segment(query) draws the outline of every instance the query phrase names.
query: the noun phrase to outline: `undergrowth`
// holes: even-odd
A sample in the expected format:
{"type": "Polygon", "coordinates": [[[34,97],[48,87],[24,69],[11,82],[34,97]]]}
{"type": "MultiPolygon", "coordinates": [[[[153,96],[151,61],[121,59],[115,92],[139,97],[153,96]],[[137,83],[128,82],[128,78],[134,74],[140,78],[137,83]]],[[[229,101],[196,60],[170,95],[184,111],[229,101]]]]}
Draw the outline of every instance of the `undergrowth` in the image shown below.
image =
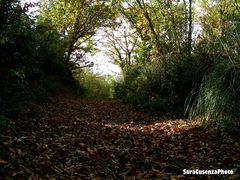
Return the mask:
{"type": "Polygon", "coordinates": [[[204,78],[202,83],[197,97],[191,108],[190,113],[190,117],[200,117],[203,124],[213,124],[225,129],[225,130],[230,131],[237,132],[240,126],[240,119],[239,121],[240,113],[240,101],[239,97],[240,93],[240,68],[239,64],[232,64],[228,62],[224,62],[220,64],[213,67],[210,71],[204,78]]]}

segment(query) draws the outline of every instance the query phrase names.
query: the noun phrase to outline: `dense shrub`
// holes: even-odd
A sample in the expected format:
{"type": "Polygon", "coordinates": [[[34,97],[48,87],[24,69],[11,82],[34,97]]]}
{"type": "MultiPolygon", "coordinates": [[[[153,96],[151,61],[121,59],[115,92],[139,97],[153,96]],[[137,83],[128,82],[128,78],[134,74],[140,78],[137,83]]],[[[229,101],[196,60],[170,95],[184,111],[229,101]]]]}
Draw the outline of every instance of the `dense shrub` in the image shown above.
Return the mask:
{"type": "Polygon", "coordinates": [[[82,89],[80,90],[82,91],[81,93],[84,97],[91,98],[112,98],[113,94],[112,85],[112,77],[110,76],[100,76],[95,74],[87,69],[82,70],[80,69],[81,70],[76,70],[74,74],[75,79],[78,81],[82,89]]]}
{"type": "Polygon", "coordinates": [[[64,82],[71,84],[73,81],[72,74],[69,68],[68,62],[65,61],[63,46],[63,43],[58,32],[52,28],[46,23],[40,23],[36,24],[26,13],[27,9],[21,7],[20,2],[16,0],[5,0],[0,2],[1,15],[0,18],[0,76],[0,114],[7,115],[15,115],[23,108],[24,101],[40,99],[47,96],[47,94],[58,91],[64,82]]]}
{"type": "Polygon", "coordinates": [[[0,26],[1,28],[0,35],[1,39],[0,46],[0,101],[1,110],[0,108],[0,115],[4,111],[10,112],[14,112],[22,106],[20,102],[24,99],[23,97],[29,94],[29,91],[27,78],[27,69],[26,64],[32,61],[30,60],[32,53],[30,50],[31,44],[32,46],[31,40],[33,37],[33,33],[29,27],[32,21],[29,19],[19,11],[18,6],[19,6],[17,1],[1,1],[0,5],[2,10],[0,26]],[[29,46],[28,46],[24,43],[29,43],[29,46]]]}
{"type": "Polygon", "coordinates": [[[184,103],[186,98],[190,92],[193,86],[194,81],[199,73],[200,66],[194,58],[190,59],[183,59],[173,58],[168,60],[165,64],[153,63],[145,64],[144,66],[136,65],[127,68],[124,72],[124,80],[120,81],[115,84],[115,97],[124,99],[124,101],[132,103],[138,106],[143,108],[148,111],[153,112],[162,112],[175,114],[182,115],[184,111],[184,103]]]}

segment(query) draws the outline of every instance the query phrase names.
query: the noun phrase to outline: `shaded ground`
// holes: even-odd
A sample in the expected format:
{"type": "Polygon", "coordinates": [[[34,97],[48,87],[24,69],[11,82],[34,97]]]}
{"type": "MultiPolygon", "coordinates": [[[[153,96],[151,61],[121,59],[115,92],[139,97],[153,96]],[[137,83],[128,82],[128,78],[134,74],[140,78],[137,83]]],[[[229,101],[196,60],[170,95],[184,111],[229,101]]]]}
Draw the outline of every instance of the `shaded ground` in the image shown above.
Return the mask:
{"type": "Polygon", "coordinates": [[[11,128],[1,127],[0,140],[0,179],[99,179],[199,179],[236,179],[240,178],[239,174],[240,158],[240,148],[239,143],[222,133],[217,132],[216,129],[208,128],[201,130],[197,121],[186,121],[178,119],[174,120],[164,120],[150,117],[143,113],[136,110],[132,107],[116,101],[108,100],[87,100],[70,97],[59,97],[44,106],[39,106],[33,105],[29,108],[21,119],[15,120],[15,123],[11,122],[12,126],[16,129],[16,134],[11,128]],[[229,169],[234,171],[235,175],[220,176],[214,175],[208,177],[201,175],[183,175],[183,169],[229,169]]]}

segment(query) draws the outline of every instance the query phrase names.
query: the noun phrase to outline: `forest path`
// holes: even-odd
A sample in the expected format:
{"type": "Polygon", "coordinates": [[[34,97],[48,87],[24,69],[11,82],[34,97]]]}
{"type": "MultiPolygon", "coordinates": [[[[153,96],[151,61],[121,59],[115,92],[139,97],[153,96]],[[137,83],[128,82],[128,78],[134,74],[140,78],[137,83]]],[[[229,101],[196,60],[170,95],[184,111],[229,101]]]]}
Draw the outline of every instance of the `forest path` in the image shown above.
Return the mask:
{"type": "MultiPolygon", "coordinates": [[[[47,104],[40,106],[34,105],[29,108],[22,118],[11,124],[16,128],[18,135],[13,134],[11,129],[1,135],[0,144],[0,178],[7,179],[12,177],[18,179],[24,178],[37,179],[132,179],[184,179],[188,178],[193,179],[207,179],[206,176],[183,175],[183,169],[227,169],[238,170],[239,174],[240,146],[234,140],[224,134],[217,133],[216,129],[212,128],[201,130],[197,121],[185,121],[180,119],[170,120],[162,120],[157,118],[153,118],[137,110],[133,107],[117,101],[109,100],[99,100],[83,99],[70,96],[65,97],[57,97],[47,104]]],[[[235,179],[240,176],[235,174],[230,176],[222,176],[225,179],[235,179]]],[[[220,176],[213,176],[213,179],[218,179],[220,176]]]]}

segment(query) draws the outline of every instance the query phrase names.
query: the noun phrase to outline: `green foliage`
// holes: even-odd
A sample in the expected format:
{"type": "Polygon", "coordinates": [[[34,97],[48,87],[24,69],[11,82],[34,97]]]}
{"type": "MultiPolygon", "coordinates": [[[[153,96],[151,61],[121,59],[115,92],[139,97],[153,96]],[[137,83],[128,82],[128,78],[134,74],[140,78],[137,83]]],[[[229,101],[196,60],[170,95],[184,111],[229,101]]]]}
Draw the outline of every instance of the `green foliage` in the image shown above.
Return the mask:
{"type": "Polygon", "coordinates": [[[64,52],[64,44],[59,33],[52,27],[47,23],[40,23],[39,25],[38,23],[35,31],[37,40],[36,45],[36,50],[35,55],[38,60],[39,64],[46,74],[55,75],[70,78],[71,74],[70,67],[71,66],[69,62],[67,62],[64,52]]]}
{"type": "Polygon", "coordinates": [[[239,88],[240,84],[239,77],[239,46],[240,42],[239,29],[239,10],[235,9],[238,7],[232,2],[227,0],[225,1],[220,1],[210,6],[205,3],[203,6],[208,13],[201,18],[203,26],[203,36],[196,46],[195,53],[199,55],[202,62],[208,67],[205,72],[205,75],[198,90],[193,90],[193,94],[197,95],[193,102],[189,108],[190,116],[193,117],[199,117],[205,125],[215,125],[233,132],[237,132],[240,126],[239,119],[240,110],[239,109],[239,88]]]}
{"type": "Polygon", "coordinates": [[[85,69],[86,70],[77,70],[75,73],[75,78],[79,83],[82,88],[83,93],[81,94],[85,97],[90,98],[112,98],[113,94],[112,85],[112,77],[110,76],[99,76],[85,69]]]}
{"type": "Polygon", "coordinates": [[[239,119],[240,110],[239,109],[239,90],[240,84],[239,77],[240,73],[239,64],[239,48],[238,48],[240,40],[239,35],[238,28],[237,24],[233,24],[226,34],[219,36],[214,40],[214,44],[211,40],[210,42],[204,39],[198,44],[203,47],[205,51],[197,49],[197,53],[201,53],[205,58],[205,64],[210,64],[209,68],[204,78],[200,87],[199,92],[192,92],[198,94],[190,109],[190,117],[199,117],[205,125],[208,124],[216,125],[229,131],[233,132],[237,132],[240,126],[239,119]]]}
{"type": "Polygon", "coordinates": [[[193,81],[194,81],[198,72],[200,66],[196,62],[194,59],[169,59],[165,65],[161,64],[148,63],[143,66],[136,65],[132,66],[125,70],[124,75],[124,81],[120,81],[115,84],[115,98],[121,98],[126,101],[134,104],[144,109],[153,113],[156,112],[161,112],[170,113],[178,115],[183,115],[183,107],[185,100],[192,88],[193,81]]]}
{"type": "Polygon", "coordinates": [[[93,1],[65,0],[47,0],[41,2],[41,13],[39,17],[39,21],[44,23],[48,22],[51,26],[55,28],[62,34],[64,43],[64,50],[67,55],[68,60],[72,59],[76,62],[81,62],[83,55],[87,52],[91,52],[93,49],[93,43],[91,38],[96,34],[97,28],[104,27],[108,25],[110,21],[108,20],[113,17],[113,13],[111,7],[100,1],[93,1]]]}
{"type": "Polygon", "coordinates": [[[239,118],[240,114],[240,101],[239,97],[240,93],[240,67],[239,63],[234,65],[227,62],[223,62],[213,67],[210,71],[204,78],[202,83],[200,89],[198,96],[191,108],[190,113],[191,117],[200,117],[203,123],[208,123],[206,124],[212,123],[228,130],[234,131],[238,131],[240,124],[239,118]]]}
{"type": "Polygon", "coordinates": [[[46,97],[48,93],[54,89],[47,87],[56,85],[55,90],[59,89],[59,84],[62,82],[73,82],[72,76],[68,62],[66,64],[63,47],[63,42],[60,37],[59,33],[47,24],[35,24],[33,20],[26,15],[27,9],[23,8],[18,1],[1,1],[0,6],[3,13],[1,17],[0,34],[1,39],[0,44],[0,107],[1,105],[0,114],[9,115],[16,115],[24,106],[25,101],[46,97]],[[57,77],[53,81],[52,77],[57,77]]]}
{"type": "Polygon", "coordinates": [[[3,12],[3,16],[1,16],[1,28],[0,35],[1,39],[0,46],[0,101],[1,108],[0,113],[3,113],[3,111],[10,113],[11,112],[15,112],[22,107],[21,101],[23,96],[28,94],[29,91],[27,79],[27,69],[26,64],[31,62],[30,58],[32,54],[30,50],[32,44],[31,42],[33,34],[30,28],[31,20],[24,14],[24,10],[20,6],[18,1],[1,1],[0,5],[3,12]],[[28,43],[29,45],[27,46],[23,43],[28,43]]]}

